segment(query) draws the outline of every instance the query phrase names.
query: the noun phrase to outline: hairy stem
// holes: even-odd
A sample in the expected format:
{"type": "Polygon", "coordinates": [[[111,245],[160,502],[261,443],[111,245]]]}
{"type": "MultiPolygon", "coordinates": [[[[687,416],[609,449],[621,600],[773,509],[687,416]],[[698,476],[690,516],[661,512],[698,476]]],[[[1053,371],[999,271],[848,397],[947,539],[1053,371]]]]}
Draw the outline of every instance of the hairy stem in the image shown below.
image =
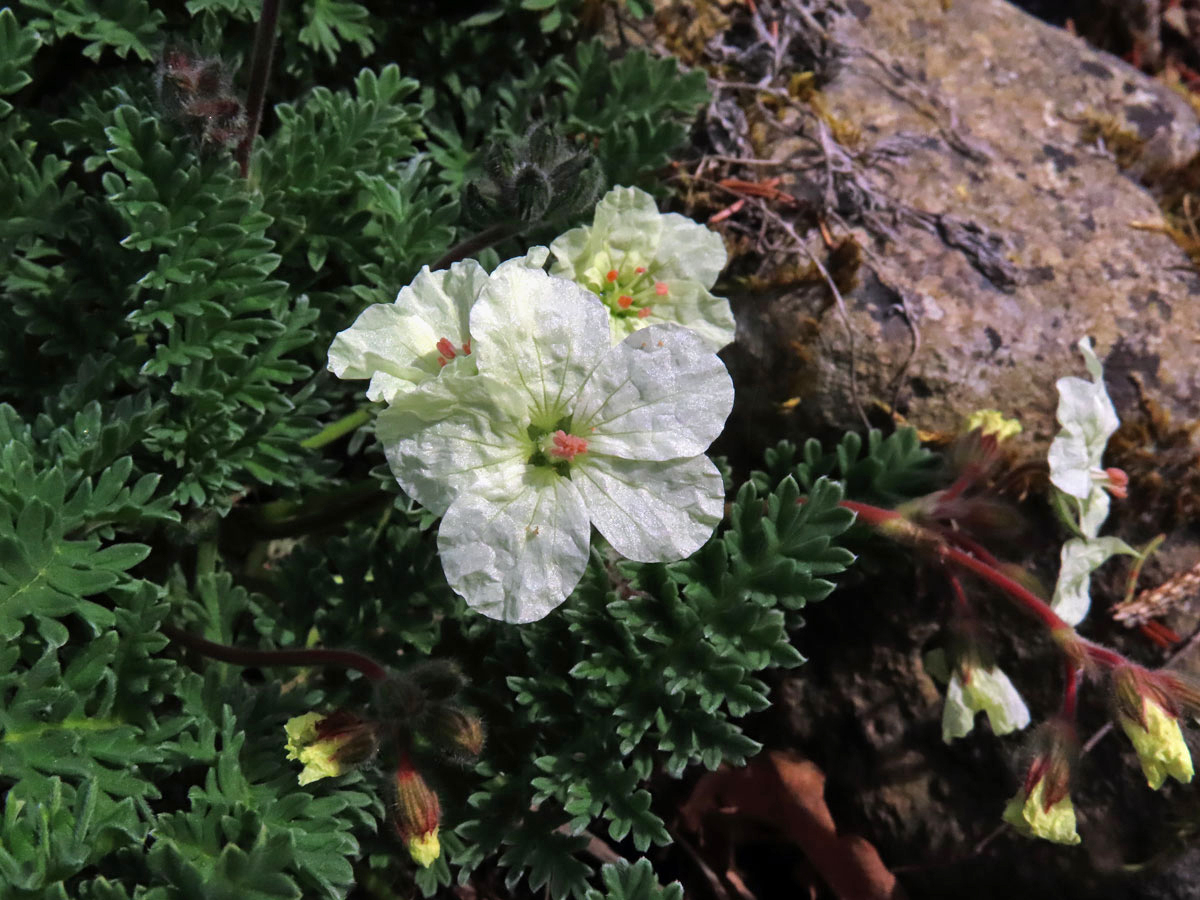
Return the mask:
{"type": "Polygon", "coordinates": [[[256,29],[252,54],[247,100],[247,131],[236,148],[235,155],[242,177],[248,177],[251,150],[260,126],[265,100],[266,86],[270,71],[276,35],[276,26],[282,0],[263,0],[260,16],[256,29]]]}
{"type": "Polygon", "coordinates": [[[312,648],[299,650],[268,650],[240,648],[212,642],[186,631],[164,624],[161,629],[168,638],[204,656],[224,662],[242,666],[319,666],[334,665],[357,670],[374,683],[383,682],[389,675],[385,668],[365,655],[350,650],[312,648]]]}

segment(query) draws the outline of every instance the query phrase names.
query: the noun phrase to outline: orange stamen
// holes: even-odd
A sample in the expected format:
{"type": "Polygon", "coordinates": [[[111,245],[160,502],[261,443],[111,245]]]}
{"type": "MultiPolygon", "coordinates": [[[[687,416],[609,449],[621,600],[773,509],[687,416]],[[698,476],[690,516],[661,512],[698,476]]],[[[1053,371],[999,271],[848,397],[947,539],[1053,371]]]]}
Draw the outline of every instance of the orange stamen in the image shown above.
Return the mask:
{"type": "Polygon", "coordinates": [[[646,273],[646,268],[643,266],[639,266],[635,268],[635,273],[640,275],[646,273]]]}
{"type": "Polygon", "coordinates": [[[668,294],[668,285],[664,282],[655,282],[655,293],[660,296],[664,296],[668,294]]]}
{"type": "Polygon", "coordinates": [[[555,457],[563,459],[569,462],[573,462],[576,455],[587,452],[588,444],[586,439],[573,435],[568,434],[561,429],[552,434],[553,446],[548,453],[555,457]]]}
{"type": "Polygon", "coordinates": [[[617,299],[618,306],[622,309],[627,309],[633,304],[633,298],[627,295],[622,295],[617,299]]]}
{"type": "Polygon", "coordinates": [[[638,311],[637,316],[639,318],[644,318],[648,317],[651,313],[650,307],[644,307],[638,311]]]}
{"type": "Polygon", "coordinates": [[[463,349],[464,355],[471,355],[471,344],[469,340],[462,345],[463,349]]]}
{"type": "Polygon", "coordinates": [[[447,338],[443,337],[438,340],[435,345],[437,350],[447,360],[451,360],[457,357],[453,346],[447,338]]]}
{"type": "Polygon", "coordinates": [[[609,270],[606,276],[607,281],[611,282],[615,282],[618,277],[618,272],[615,268],[611,270],[609,270]]]}

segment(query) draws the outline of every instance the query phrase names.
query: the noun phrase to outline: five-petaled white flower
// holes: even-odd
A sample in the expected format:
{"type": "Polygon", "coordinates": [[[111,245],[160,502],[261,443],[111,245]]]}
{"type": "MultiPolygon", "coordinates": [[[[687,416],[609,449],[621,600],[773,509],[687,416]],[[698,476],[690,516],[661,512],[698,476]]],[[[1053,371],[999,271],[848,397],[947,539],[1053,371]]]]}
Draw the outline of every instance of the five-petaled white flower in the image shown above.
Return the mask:
{"type": "Polygon", "coordinates": [[[519,623],[540,619],[562,602],[581,579],[588,559],[591,523],[622,556],[639,561],[667,561],[689,556],[706,541],[723,514],[724,490],[718,469],[703,453],[721,431],[732,406],[733,387],[725,366],[705,341],[688,329],[672,324],[650,326],[611,346],[608,310],[594,295],[573,282],[521,265],[493,272],[468,316],[477,377],[438,379],[415,390],[414,404],[394,404],[380,414],[376,429],[397,480],[414,499],[443,517],[437,541],[448,583],[474,608],[493,618],[519,623]],[[436,401],[443,412],[432,420],[427,412],[436,401]]]}
{"type": "Polygon", "coordinates": [[[633,187],[616,187],[598,203],[592,225],[573,228],[553,241],[549,250],[555,255],[550,274],[565,276],[588,288],[602,299],[610,315],[613,343],[644,327],[669,322],[681,323],[697,333],[716,351],[734,340],[735,325],[729,302],[709,292],[725,264],[727,254],[721,236],[681,215],[659,213],[652,195],[633,187]]]}

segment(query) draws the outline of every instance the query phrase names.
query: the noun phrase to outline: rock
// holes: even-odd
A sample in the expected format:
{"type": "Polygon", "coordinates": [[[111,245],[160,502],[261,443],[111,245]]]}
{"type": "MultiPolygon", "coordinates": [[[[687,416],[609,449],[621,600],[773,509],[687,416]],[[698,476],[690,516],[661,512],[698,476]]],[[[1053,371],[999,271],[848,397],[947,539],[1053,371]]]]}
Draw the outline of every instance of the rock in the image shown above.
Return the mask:
{"type": "MultiPolygon", "coordinates": [[[[1163,223],[1162,212],[1136,176],[1180,167],[1200,150],[1197,116],[1180,96],[1121,62],[999,0],[957,0],[944,10],[940,0],[854,0],[831,29],[845,56],[838,73],[821,91],[830,116],[859,130],[864,148],[885,148],[865,172],[890,205],[892,241],[880,242],[878,229],[844,214],[868,256],[857,287],[847,293],[845,321],[822,285],[733,298],[742,326],[734,358],[743,422],[760,421],[769,408],[792,399],[797,431],[862,427],[852,388],[849,333],[853,334],[857,400],[870,415],[893,407],[916,426],[952,431],[971,410],[992,406],[1023,420],[1027,439],[1042,452],[1057,428],[1055,379],[1084,371],[1073,344],[1084,334],[1095,340],[1119,414],[1137,402],[1129,374],[1141,374],[1149,393],[1179,418],[1199,418],[1200,278],[1179,246],[1163,233],[1133,226],[1163,223]],[[1123,170],[1096,138],[1106,123],[1136,145],[1136,170],[1123,170]]],[[[809,247],[824,257],[826,251],[811,231],[809,247]]],[[[785,158],[791,147],[776,147],[774,158],[785,158]]],[[[792,193],[806,196],[798,177],[792,193]]]]}

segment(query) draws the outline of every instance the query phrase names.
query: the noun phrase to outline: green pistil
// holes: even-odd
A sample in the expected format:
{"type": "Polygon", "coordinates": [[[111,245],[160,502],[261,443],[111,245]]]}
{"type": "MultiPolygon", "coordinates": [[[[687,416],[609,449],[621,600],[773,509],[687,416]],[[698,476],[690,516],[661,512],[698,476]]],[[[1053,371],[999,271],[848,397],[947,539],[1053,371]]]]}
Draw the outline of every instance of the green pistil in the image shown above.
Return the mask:
{"type": "Polygon", "coordinates": [[[610,270],[602,279],[597,291],[606,305],[614,316],[624,318],[643,318],[649,313],[645,312],[655,303],[662,301],[664,295],[658,293],[658,283],[648,269],[640,267],[610,270]]]}

